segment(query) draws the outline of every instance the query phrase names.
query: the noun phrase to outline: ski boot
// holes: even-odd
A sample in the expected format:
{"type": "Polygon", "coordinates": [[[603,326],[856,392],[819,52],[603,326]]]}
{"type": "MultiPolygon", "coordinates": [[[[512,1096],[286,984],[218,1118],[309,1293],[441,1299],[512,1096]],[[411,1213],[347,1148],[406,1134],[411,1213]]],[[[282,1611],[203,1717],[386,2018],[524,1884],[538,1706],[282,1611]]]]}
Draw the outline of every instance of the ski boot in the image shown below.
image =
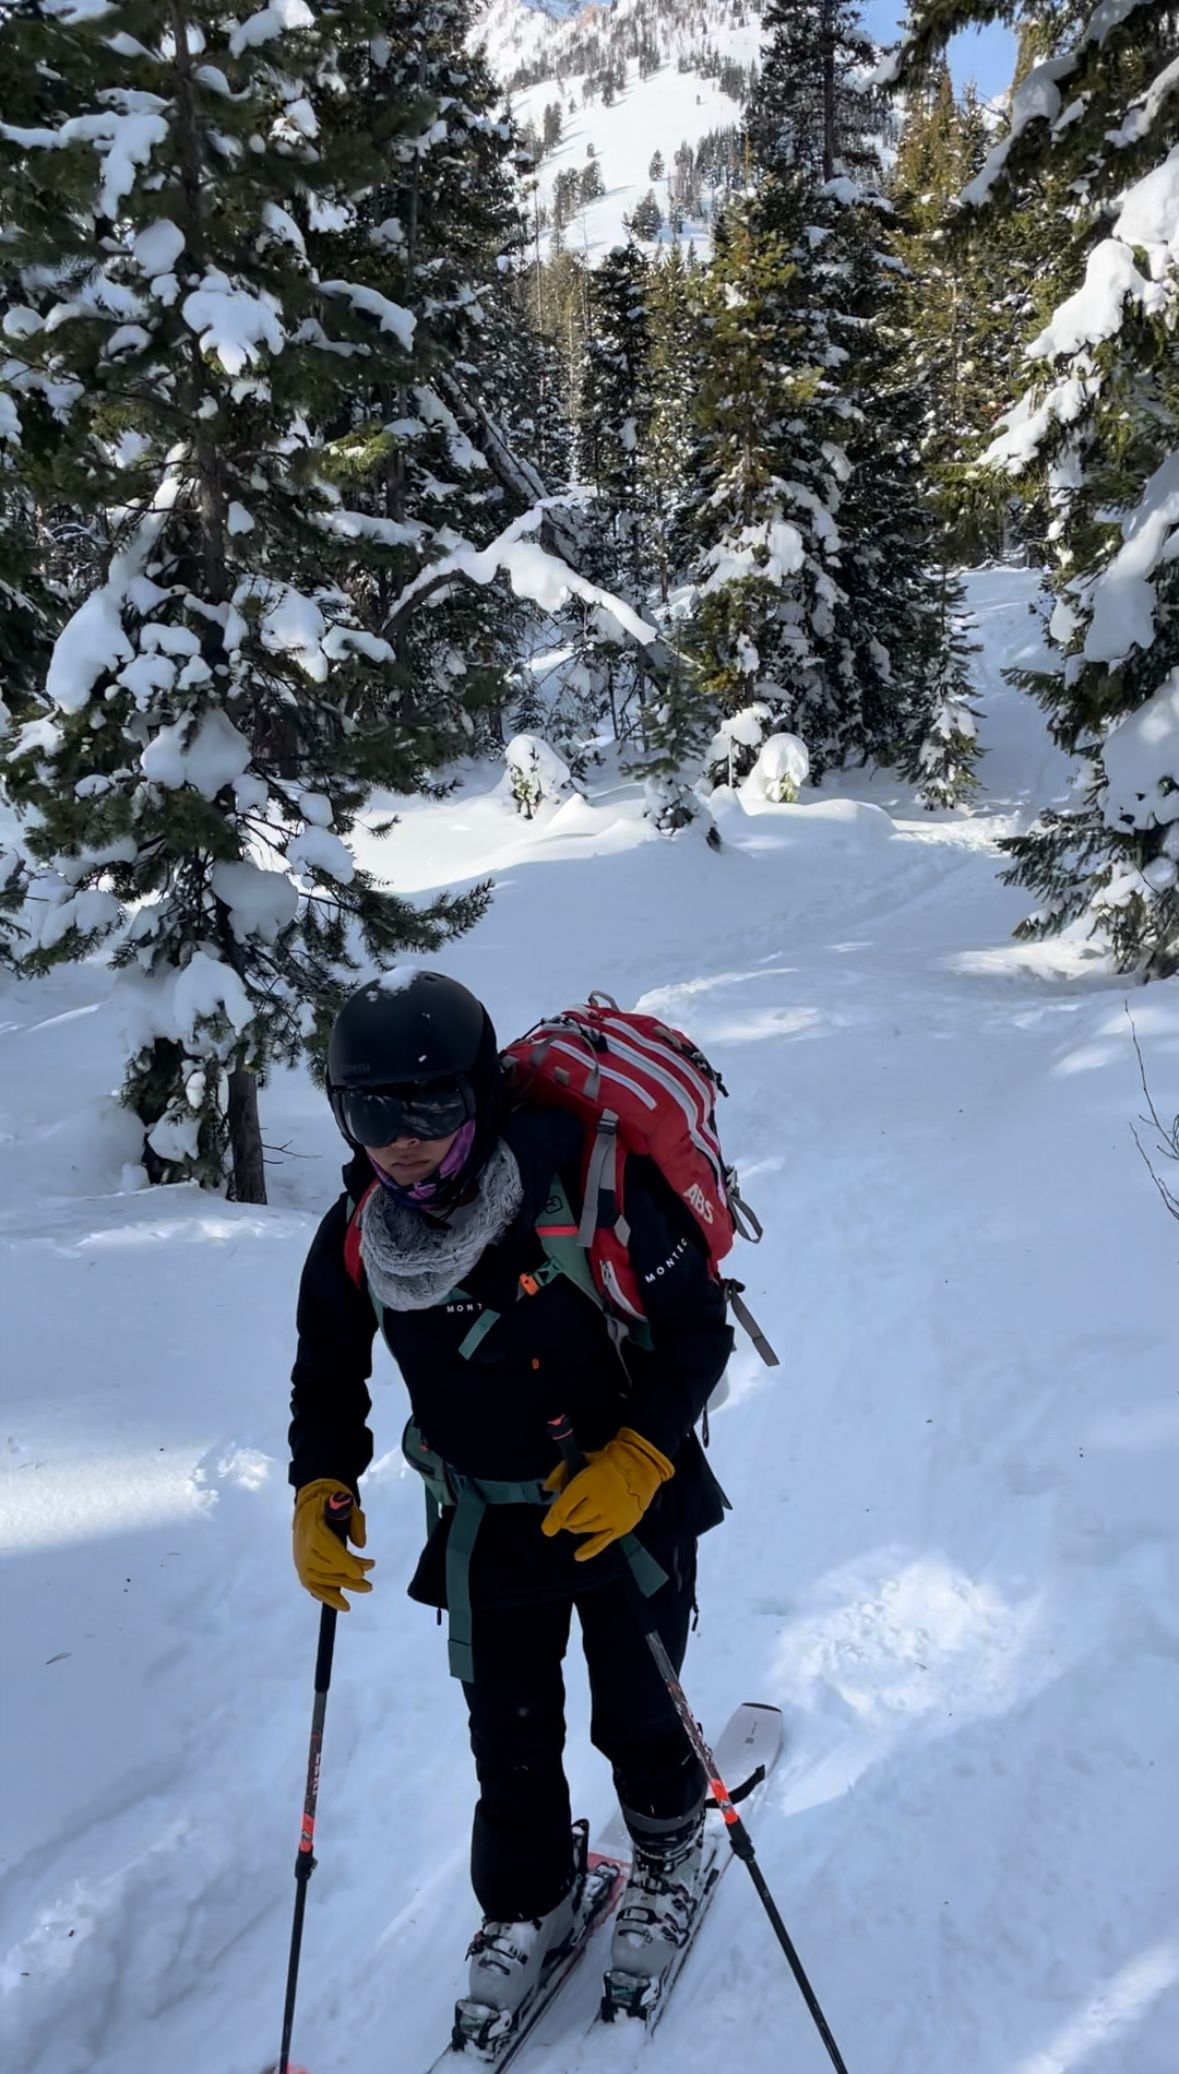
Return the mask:
{"type": "Polygon", "coordinates": [[[647,2020],[658,2003],[669,1972],[687,1944],[704,1886],[704,1812],[703,1807],[687,1832],[667,1839],[651,1839],[636,1845],[631,1871],[616,1917],[602,2006],[602,2016],[611,2022],[619,2013],[647,2020]]]}
{"type": "Polygon", "coordinates": [[[469,1947],[468,1996],[456,2004],[452,2043],[456,2051],[469,2051],[489,2062],[497,2059],[527,2020],[561,1961],[571,1950],[586,1929],[588,1916],[598,1914],[615,1873],[612,1865],[607,1879],[599,1866],[587,1873],[587,1824],[578,1821],[573,1830],[574,1868],[570,1890],[552,1911],[536,1919],[509,1922],[486,1918],[469,1947]]]}

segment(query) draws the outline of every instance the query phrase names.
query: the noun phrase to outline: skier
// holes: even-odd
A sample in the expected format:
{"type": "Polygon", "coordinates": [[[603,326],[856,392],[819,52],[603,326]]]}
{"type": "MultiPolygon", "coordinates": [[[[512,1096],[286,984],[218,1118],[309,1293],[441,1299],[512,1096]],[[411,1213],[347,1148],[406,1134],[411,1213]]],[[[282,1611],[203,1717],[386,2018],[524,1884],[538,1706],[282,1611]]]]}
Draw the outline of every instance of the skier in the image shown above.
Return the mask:
{"type": "MultiPolygon", "coordinates": [[[[368,1593],[373,1562],[349,1550],[325,1522],[325,1500],[345,1488],[356,1498],[371,1454],[369,1381],[377,1319],[410,1395],[404,1450],[440,1505],[408,1594],[450,1614],[451,1669],[463,1680],[478,1787],[471,1851],[472,1884],[484,1919],[468,1951],[470,2000],[495,2011],[518,2012],[553,1954],[576,1935],[579,1881],[562,1753],[565,1733],[562,1663],[576,1608],[592,1692],[592,1741],[609,1760],[633,1847],[633,1868],[616,1917],[610,1965],[646,1977],[661,1975],[688,1934],[700,1883],[706,1783],[642,1638],[609,1550],[637,1526],[655,1578],[650,1607],[676,1668],[683,1662],[694,1605],[697,1535],[720,1522],[726,1504],[693,1431],[728,1361],[732,1337],[692,1219],[652,1162],[632,1156],[627,1171],[628,1247],[643,1290],[650,1345],[616,1344],[600,1302],[548,1263],[536,1227],[555,1200],[581,1207],[582,1125],[566,1112],[513,1102],[488,1013],[468,990],[442,973],[420,970],[365,985],[344,1004],[330,1036],[327,1094],[350,1151],[343,1193],[320,1225],[301,1276],[291,1432],[295,1569],[314,1598],[348,1611],[347,1593],[368,1593]],[[589,1465],[569,1479],[546,1422],[568,1412],[589,1465]]],[[[349,1535],[356,1549],[367,1545],[358,1501],[349,1535]]]]}

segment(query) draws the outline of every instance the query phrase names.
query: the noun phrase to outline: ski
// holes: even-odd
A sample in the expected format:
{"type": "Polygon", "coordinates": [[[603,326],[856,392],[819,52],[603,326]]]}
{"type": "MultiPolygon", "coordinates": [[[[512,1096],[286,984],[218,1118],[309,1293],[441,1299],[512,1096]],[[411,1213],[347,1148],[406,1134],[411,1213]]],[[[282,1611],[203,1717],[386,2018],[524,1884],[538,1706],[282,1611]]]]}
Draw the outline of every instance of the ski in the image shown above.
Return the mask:
{"type": "MultiPolygon", "coordinates": [[[[496,2012],[482,2011],[483,2023],[472,2004],[458,2002],[452,2043],[432,2064],[427,2074],[461,2074],[465,2066],[491,2065],[501,2074],[521,2057],[538,2068],[552,2065],[551,2055],[563,2039],[593,2032],[605,2014],[606,1994],[588,1978],[582,1962],[612,1918],[630,1871],[631,1841],[618,1811],[587,1853],[587,1889],[591,1890],[590,1905],[580,1923],[576,1941],[558,1957],[522,2010],[495,2032],[496,2012]],[[469,2028],[463,2030],[460,2012],[470,2011],[469,2028]]],[[[772,1704],[746,1703],[735,1709],[714,1747],[718,1769],[747,1815],[755,1806],[778,1759],[782,1743],[782,1716],[772,1704]]],[[[621,1999],[614,2001],[609,2018],[632,2014],[642,2019],[646,2033],[655,2030],[732,1855],[719,1815],[708,1822],[704,1885],[688,1936],[668,1972],[653,1984],[643,1980],[646,2007],[623,2007],[621,1999]]]]}
{"type": "MultiPolygon", "coordinates": [[[[612,2023],[619,2018],[638,2018],[652,2034],[664,2014],[678,1978],[692,1950],[705,1917],[734,1855],[725,1837],[718,1812],[707,1824],[699,1899],[686,1936],[664,1973],[653,1978],[615,1969],[606,1970],[599,2012],[602,2020],[612,2023]]],[[[747,1822],[777,1762],[782,1747],[782,1716],[775,1706],[746,1702],[733,1713],[714,1750],[719,1776],[730,1785],[734,1800],[743,1801],[742,1817],[747,1822]]]]}
{"type": "MultiPolygon", "coordinates": [[[[538,2026],[582,1960],[596,1930],[611,1915],[624,1887],[629,1867],[628,1859],[596,1849],[586,1851],[582,1902],[573,1939],[554,1958],[531,1995],[517,2012],[500,2012],[462,1998],[456,2005],[451,2043],[431,2066],[430,2074],[472,2063],[494,2066],[502,2074],[532,2038],[538,2026]]],[[[582,1832],[583,1846],[589,1826],[582,1821],[574,1826],[582,1832]]]]}

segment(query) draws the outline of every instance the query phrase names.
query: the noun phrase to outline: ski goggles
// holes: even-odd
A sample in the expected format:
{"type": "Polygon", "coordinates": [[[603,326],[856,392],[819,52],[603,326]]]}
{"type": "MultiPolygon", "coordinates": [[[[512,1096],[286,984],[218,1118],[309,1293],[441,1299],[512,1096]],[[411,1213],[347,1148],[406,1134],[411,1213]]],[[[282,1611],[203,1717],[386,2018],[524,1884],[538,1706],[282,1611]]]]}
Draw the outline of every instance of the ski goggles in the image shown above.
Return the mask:
{"type": "Polygon", "coordinates": [[[337,1123],[346,1136],[364,1148],[380,1148],[404,1137],[425,1141],[437,1140],[455,1134],[475,1113],[474,1093],[470,1081],[465,1077],[417,1086],[357,1089],[336,1087],[330,1088],[330,1101],[337,1123]]]}

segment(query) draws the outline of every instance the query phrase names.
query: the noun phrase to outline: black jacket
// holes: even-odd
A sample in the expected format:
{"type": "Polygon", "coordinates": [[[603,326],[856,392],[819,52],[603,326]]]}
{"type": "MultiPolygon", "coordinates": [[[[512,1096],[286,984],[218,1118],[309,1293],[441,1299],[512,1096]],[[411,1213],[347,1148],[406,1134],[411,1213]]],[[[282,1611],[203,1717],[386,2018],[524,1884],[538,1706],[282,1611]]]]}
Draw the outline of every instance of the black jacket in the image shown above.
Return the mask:
{"type": "MultiPolygon", "coordinates": [[[[657,1556],[719,1522],[725,1503],[692,1430],[727,1363],[732,1343],[723,1294],[711,1276],[694,1221],[649,1160],[628,1159],[625,1208],[652,1339],[650,1351],[627,1344],[620,1357],[599,1307],[562,1275],[527,1297],[519,1280],[545,1260],[534,1228],[557,1172],[572,1203],[580,1204],[581,1126],[562,1112],[523,1109],[507,1117],[502,1133],[519,1162],[524,1189],[522,1208],[504,1236],[463,1279],[472,1301],[501,1314],[470,1358],[457,1351],[473,1323],[470,1304],[445,1304],[415,1312],[384,1311],[382,1329],[408,1390],[413,1416],[429,1447],[463,1473],[495,1480],[543,1479],[559,1459],[545,1422],[568,1411],[583,1449],[599,1447],[628,1424],[674,1461],[676,1473],[659,1491],[643,1522],[642,1539],[657,1556]]],[[[296,1489],[320,1477],[337,1477],[355,1490],[372,1456],[369,1381],[377,1319],[369,1294],[350,1279],[343,1260],[349,1196],[357,1201],[372,1180],[368,1160],[359,1154],[343,1172],[347,1190],[321,1222],[304,1267],[298,1306],[298,1350],[293,1375],[290,1480],[296,1489]]],[[[536,1508],[500,1505],[485,1515],[471,1569],[471,1600],[495,1605],[558,1595],[608,1578],[598,1564],[573,1565],[574,1536],[542,1537],[536,1508]]],[[[432,1605],[444,1605],[445,1518],[419,1563],[410,1594],[432,1605]]]]}

